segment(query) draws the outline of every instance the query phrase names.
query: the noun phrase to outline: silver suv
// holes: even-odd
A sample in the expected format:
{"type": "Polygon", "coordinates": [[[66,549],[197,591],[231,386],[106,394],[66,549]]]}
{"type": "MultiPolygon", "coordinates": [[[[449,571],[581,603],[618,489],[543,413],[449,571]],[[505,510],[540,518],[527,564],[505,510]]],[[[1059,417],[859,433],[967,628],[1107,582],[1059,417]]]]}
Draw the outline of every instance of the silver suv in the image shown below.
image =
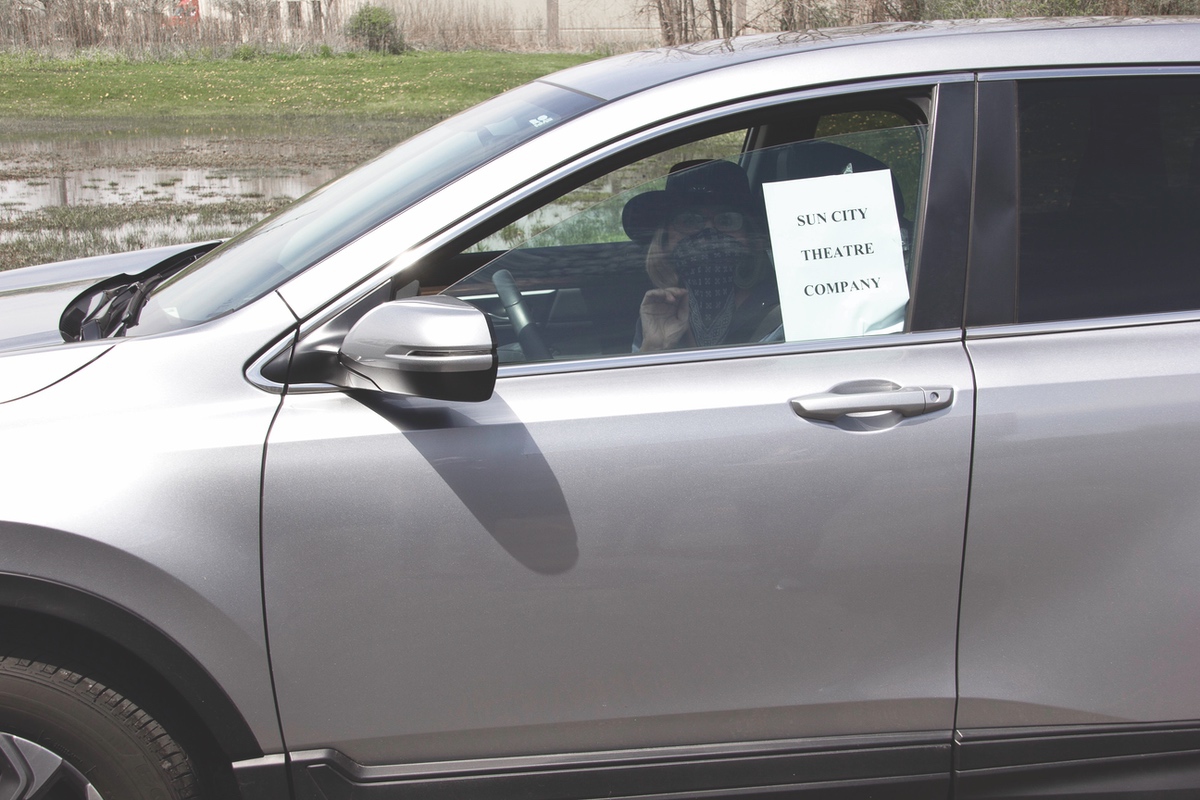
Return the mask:
{"type": "Polygon", "coordinates": [[[758,37],[622,56],[549,76],[442,123],[230,241],[27,268],[0,275],[0,798],[255,800],[870,797],[874,798],[1185,797],[1200,791],[1200,21],[1072,20],[909,24],[758,37]]]}

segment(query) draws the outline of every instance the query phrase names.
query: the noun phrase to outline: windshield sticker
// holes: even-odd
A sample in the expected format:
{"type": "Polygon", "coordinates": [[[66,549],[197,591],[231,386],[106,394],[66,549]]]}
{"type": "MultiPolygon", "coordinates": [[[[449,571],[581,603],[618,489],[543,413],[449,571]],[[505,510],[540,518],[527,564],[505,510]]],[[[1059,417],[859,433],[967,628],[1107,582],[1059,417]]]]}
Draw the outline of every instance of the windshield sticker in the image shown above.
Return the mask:
{"type": "Polygon", "coordinates": [[[785,338],[792,341],[903,331],[905,311],[910,297],[890,169],[768,183],[763,185],[769,230],[778,282],[785,338]]]}

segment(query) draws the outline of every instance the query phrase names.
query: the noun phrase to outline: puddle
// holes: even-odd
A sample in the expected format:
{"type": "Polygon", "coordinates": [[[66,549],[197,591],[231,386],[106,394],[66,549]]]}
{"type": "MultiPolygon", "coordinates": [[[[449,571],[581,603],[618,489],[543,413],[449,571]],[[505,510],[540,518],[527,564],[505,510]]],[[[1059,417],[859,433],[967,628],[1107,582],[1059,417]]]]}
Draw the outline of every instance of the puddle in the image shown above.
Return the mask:
{"type": "Polygon", "coordinates": [[[428,126],[428,120],[298,119],[197,123],[163,119],[148,125],[120,120],[79,120],[64,122],[19,121],[0,130],[0,269],[125,249],[129,241],[180,242],[232,235],[278,207],[301,197],[428,126]],[[201,223],[193,212],[208,208],[201,223]]]}
{"type": "Polygon", "coordinates": [[[298,198],[403,139],[422,126],[420,122],[365,123],[332,125],[328,122],[308,123],[299,120],[273,127],[213,127],[199,131],[184,125],[173,131],[160,125],[154,131],[100,122],[93,128],[12,131],[0,138],[0,205],[28,212],[47,207],[92,204],[112,204],[159,200],[199,204],[207,204],[242,198],[298,198]]]}
{"type": "MultiPolygon", "coordinates": [[[[0,205],[24,211],[34,211],[51,206],[102,205],[149,201],[177,202],[199,205],[226,202],[233,199],[298,198],[341,174],[341,170],[327,168],[265,175],[254,171],[234,171],[216,172],[204,169],[127,168],[79,170],[31,178],[0,180],[0,205]]],[[[0,175],[7,166],[0,160],[0,175]]]]}

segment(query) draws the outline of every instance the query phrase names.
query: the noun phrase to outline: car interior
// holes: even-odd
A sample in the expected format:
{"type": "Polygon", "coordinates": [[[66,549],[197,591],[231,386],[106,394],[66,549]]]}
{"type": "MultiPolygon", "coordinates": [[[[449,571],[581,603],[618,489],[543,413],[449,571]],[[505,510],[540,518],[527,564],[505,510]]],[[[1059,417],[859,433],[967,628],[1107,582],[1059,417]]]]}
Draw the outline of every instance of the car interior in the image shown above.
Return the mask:
{"type": "Polygon", "coordinates": [[[678,135],[632,163],[619,164],[584,184],[505,221],[507,226],[451,253],[437,253],[416,267],[422,294],[448,293],[482,308],[492,319],[502,363],[630,354],[641,300],[652,284],[646,272],[647,241],[626,211],[641,193],[661,188],[666,174],[679,164],[721,157],[741,165],[760,204],[763,183],[891,168],[897,213],[910,269],[931,105],[927,95],[910,92],[787,106],[731,131],[714,134],[707,128],[700,137],[680,144],[678,135]],[[644,180],[626,188],[620,180],[631,173],[644,180]],[[545,349],[528,354],[529,340],[544,343],[545,349]],[[520,332],[526,319],[531,327],[523,349],[520,332]]]}

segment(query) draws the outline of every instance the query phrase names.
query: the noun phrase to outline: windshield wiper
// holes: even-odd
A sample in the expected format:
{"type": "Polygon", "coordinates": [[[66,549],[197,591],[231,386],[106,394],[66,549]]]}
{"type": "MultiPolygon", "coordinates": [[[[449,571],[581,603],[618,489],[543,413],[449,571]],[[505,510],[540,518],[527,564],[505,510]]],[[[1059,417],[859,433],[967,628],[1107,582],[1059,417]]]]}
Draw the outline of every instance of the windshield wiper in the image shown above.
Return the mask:
{"type": "Polygon", "coordinates": [[[135,325],[147,297],[155,287],[184,268],[215,247],[217,243],[209,243],[176,254],[136,275],[121,274],[103,280],[91,286],[69,303],[60,317],[59,328],[65,341],[84,341],[123,335],[127,329],[135,325]]]}
{"type": "Polygon", "coordinates": [[[87,340],[105,338],[123,333],[125,329],[134,324],[149,291],[169,275],[159,275],[142,281],[135,280],[122,286],[101,292],[93,311],[85,315],[79,324],[79,340],[87,340]]]}

